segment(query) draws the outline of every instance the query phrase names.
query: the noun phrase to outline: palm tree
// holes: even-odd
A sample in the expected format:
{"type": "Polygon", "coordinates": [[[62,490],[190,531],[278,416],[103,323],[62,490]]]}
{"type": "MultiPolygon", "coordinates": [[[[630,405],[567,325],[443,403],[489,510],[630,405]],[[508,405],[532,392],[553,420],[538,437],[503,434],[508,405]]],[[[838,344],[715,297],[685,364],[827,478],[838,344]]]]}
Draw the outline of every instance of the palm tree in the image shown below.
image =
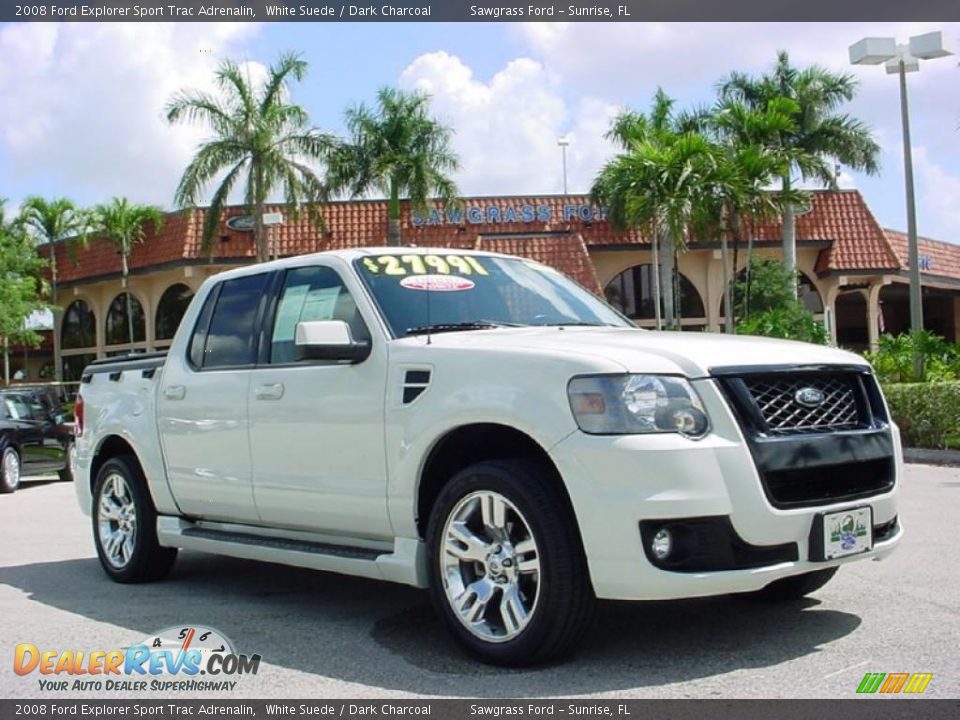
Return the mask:
{"type": "Polygon", "coordinates": [[[93,208],[91,232],[107,240],[116,246],[121,256],[122,266],[122,285],[125,297],[129,339],[132,351],[135,340],[131,297],[129,287],[129,259],[134,246],[145,239],[149,225],[154,233],[161,231],[164,221],[164,213],[159,207],[148,205],[130,204],[127,199],[114,197],[109,204],[101,204],[93,208]]]}
{"type": "Polygon", "coordinates": [[[9,345],[11,341],[32,345],[40,344],[40,336],[25,323],[32,313],[48,309],[48,305],[44,301],[47,291],[41,272],[46,263],[37,253],[33,239],[28,234],[22,217],[18,216],[8,219],[5,209],[6,198],[0,198],[0,336],[3,344],[4,382],[10,383],[9,345]]]}
{"type": "MultiPolygon", "coordinates": [[[[774,98],[788,98],[797,105],[791,114],[795,126],[777,132],[765,141],[768,145],[797,151],[779,179],[782,192],[789,194],[798,177],[805,181],[812,180],[830,188],[836,188],[836,167],[838,163],[873,175],[879,171],[878,158],[880,150],[868,126],[851,116],[837,112],[840,106],[854,98],[857,83],[852,75],[833,73],[817,65],[802,69],[792,67],[787,53],[781,50],[771,73],[754,77],[738,72],[732,73],[717,84],[720,101],[737,100],[754,109],[763,110],[774,98]]],[[[792,270],[796,268],[795,205],[788,202],[783,204],[782,236],[785,265],[792,270]]]]}
{"type": "Polygon", "coordinates": [[[213,138],[201,144],[184,173],[175,194],[175,203],[181,207],[195,206],[203,188],[222,173],[226,172],[212,198],[203,227],[202,244],[207,248],[215,234],[228,198],[238,180],[245,174],[244,202],[248,213],[253,215],[257,262],[269,260],[269,241],[263,217],[268,196],[278,188],[282,188],[286,202],[295,217],[304,205],[315,225],[320,223],[319,205],[327,198],[326,189],[309,163],[323,161],[335,143],[334,138],[310,126],[307,112],[300,106],[289,102],[288,81],[304,79],[308,64],[295,54],[285,54],[269,68],[268,76],[262,86],[255,85],[234,61],[224,60],[214,75],[222,96],[194,90],[177,92],[166,105],[166,117],[172,123],[183,121],[207,125],[215,133],[213,138]]]}
{"type": "Polygon", "coordinates": [[[68,241],[70,253],[74,253],[77,246],[85,236],[85,229],[88,221],[85,213],[76,207],[72,201],[63,197],[47,200],[33,195],[25,199],[21,207],[21,217],[25,226],[29,227],[38,241],[46,245],[48,251],[51,282],[50,299],[54,315],[53,332],[53,343],[55,379],[59,383],[62,379],[62,370],[58,319],[61,309],[58,303],[58,270],[56,260],[56,242],[68,241]]]}
{"type": "Polygon", "coordinates": [[[428,115],[430,98],[422,93],[383,88],[377,94],[377,108],[370,108],[362,104],[347,111],[345,121],[352,140],[333,154],[330,162],[329,181],[332,189],[355,197],[373,191],[381,193],[389,199],[388,243],[395,246],[401,244],[400,201],[402,197],[409,198],[414,210],[425,211],[432,196],[438,197],[444,205],[455,204],[459,193],[455,183],[447,174],[459,170],[459,159],[450,146],[453,131],[428,115]]]}
{"type": "MultiPolygon", "coordinates": [[[[710,205],[709,196],[721,168],[716,148],[706,137],[685,125],[673,112],[673,101],[662,90],[658,90],[649,115],[627,111],[615,118],[608,136],[618,142],[624,151],[605,166],[595,180],[591,193],[594,201],[604,208],[616,228],[632,227],[650,229],[654,255],[654,294],[661,299],[667,327],[677,326],[675,274],[676,253],[686,248],[686,239],[695,228],[702,225],[710,205]]],[[[658,329],[660,327],[659,300],[654,306],[658,329]]]]}
{"type": "MultiPolygon", "coordinates": [[[[718,146],[724,160],[718,164],[710,197],[715,201],[708,215],[709,223],[720,233],[724,281],[725,331],[731,334],[735,329],[731,292],[734,280],[729,271],[728,238],[732,239],[734,248],[733,271],[735,276],[743,219],[760,220],[779,213],[783,205],[804,202],[807,194],[795,189],[773,194],[767,190],[772,181],[787,172],[798,151],[792,148],[779,146],[769,141],[777,134],[791,131],[795,124],[793,117],[796,107],[794,101],[784,98],[773,98],[762,108],[752,108],[739,101],[730,99],[722,100],[711,109],[698,111],[690,121],[708,134],[718,146]]],[[[753,237],[752,232],[747,241],[747,260],[748,286],[753,237]]]]}

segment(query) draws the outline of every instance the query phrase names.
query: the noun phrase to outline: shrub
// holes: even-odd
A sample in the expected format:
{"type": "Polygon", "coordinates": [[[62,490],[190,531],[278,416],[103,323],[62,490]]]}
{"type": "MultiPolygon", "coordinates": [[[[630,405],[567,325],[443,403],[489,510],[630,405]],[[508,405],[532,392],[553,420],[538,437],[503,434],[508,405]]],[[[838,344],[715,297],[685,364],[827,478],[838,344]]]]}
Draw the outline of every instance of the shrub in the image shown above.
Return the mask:
{"type": "Polygon", "coordinates": [[[900,428],[904,446],[934,448],[946,448],[950,439],[960,436],[960,381],[950,382],[902,383],[884,385],[884,391],[893,419],[900,428]]]}
{"type": "Polygon", "coordinates": [[[753,315],[739,323],[736,329],[738,334],[753,335],[796,340],[821,344],[827,344],[828,336],[825,327],[814,318],[812,314],[795,300],[790,306],[770,309],[753,315]]]}
{"type": "Polygon", "coordinates": [[[960,346],[949,343],[941,337],[927,331],[915,333],[896,335],[883,335],[878,339],[878,351],[865,353],[865,357],[872,365],[882,383],[902,383],[914,381],[913,362],[915,352],[919,352],[923,360],[923,372],[919,381],[948,381],[960,378],[960,346]]]}
{"type": "Polygon", "coordinates": [[[797,275],[777,260],[762,258],[750,262],[749,285],[745,277],[737,281],[734,286],[735,306],[738,319],[736,330],[737,334],[756,335],[824,344],[828,343],[828,334],[824,326],[816,320],[811,312],[795,297],[791,284],[796,285],[797,275]]]}

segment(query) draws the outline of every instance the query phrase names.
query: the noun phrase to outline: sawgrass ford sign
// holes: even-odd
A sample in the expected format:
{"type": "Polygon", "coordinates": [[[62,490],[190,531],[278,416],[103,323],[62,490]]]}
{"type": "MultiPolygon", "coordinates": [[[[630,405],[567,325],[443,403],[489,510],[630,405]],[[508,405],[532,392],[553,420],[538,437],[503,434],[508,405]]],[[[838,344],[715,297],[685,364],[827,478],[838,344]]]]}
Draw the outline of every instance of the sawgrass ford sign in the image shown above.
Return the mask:
{"type": "Polygon", "coordinates": [[[539,205],[529,204],[505,205],[498,204],[478,205],[471,205],[461,208],[433,209],[427,213],[413,212],[412,223],[416,228],[420,226],[513,223],[545,223],[578,221],[587,222],[597,221],[605,219],[603,211],[592,205],[585,203],[570,203],[558,208],[543,204],[539,205]]]}

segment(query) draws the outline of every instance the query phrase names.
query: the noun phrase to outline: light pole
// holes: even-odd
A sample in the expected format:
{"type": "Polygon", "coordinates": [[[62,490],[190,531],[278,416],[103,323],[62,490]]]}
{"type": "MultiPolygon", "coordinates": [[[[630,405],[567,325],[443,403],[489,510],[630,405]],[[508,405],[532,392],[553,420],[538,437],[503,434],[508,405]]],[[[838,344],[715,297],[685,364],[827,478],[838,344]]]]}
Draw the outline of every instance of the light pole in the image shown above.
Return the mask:
{"type": "Polygon", "coordinates": [[[564,196],[568,195],[567,172],[567,156],[566,154],[567,148],[570,144],[570,138],[565,136],[557,139],[557,145],[561,148],[562,154],[563,189],[564,196]]]}
{"type": "MultiPolygon", "coordinates": [[[[906,199],[910,282],[910,306],[911,330],[914,334],[923,330],[923,317],[921,279],[917,234],[913,170],[906,77],[906,73],[919,71],[919,59],[932,59],[953,55],[944,45],[942,33],[938,31],[911,37],[907,44],[898,44],[894,38],[866,37],[849,47],[850,63],[857,65],[875,65],[883,63],[887,73],[899,75],[906,199]]],[[[923,370],[921,353],[914,352],[914,375],[917,380],[921,378],[923,370]]]]}

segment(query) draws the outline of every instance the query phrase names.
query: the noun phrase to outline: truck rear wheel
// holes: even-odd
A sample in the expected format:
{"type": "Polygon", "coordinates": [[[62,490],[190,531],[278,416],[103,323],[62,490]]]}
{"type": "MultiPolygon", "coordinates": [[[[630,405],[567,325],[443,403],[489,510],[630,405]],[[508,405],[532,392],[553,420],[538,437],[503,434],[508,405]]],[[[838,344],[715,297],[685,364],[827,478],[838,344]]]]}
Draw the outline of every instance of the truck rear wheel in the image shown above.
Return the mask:
{"type": "Polygon", "coordinates": [[[93,498],[92,519],[96,549],[102,566],[112,580],[122,583],[136,583],[161,579],[168,574],[176,558],[177,549],[160,547],[156,532],[156,510],[148,493],[143,475],[134,457],[120,455],[105,462],[98,474],[93,498]]]}
{"type": "Polygon", "coordinates": [[[574,651],[589,623],[595,601],[575,519],[562,492],[539,465],[518,459],[477,463],[456,474],[441,492],[431,514],[427,533],[432,599],[445,625],[466,649],[484,661],[497,665],[514,666],[544,663],[574,651]]]}
{"type": "Polygon", "coordinates": [[[772,602],[784,602],[798,600],[822,587],[834,577],[838,570],[837,566],[780,579],[757,591],[756,596],[762,600],[772,602]]]}

